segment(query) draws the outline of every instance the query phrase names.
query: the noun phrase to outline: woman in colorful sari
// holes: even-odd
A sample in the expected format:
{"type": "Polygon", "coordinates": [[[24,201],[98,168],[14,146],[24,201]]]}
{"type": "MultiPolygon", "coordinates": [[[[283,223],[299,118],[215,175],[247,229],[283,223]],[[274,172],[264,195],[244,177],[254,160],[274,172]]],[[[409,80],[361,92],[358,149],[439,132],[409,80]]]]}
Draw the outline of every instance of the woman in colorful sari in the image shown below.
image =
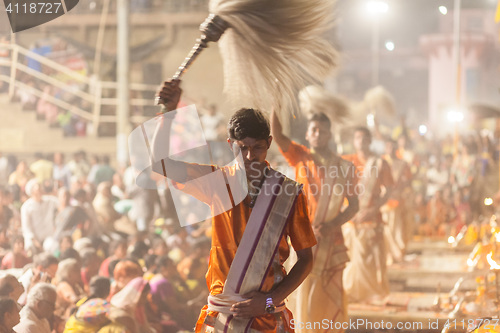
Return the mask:
{"type": "Polygon", "coordinates": [[[77,304],[78,307],[75,312],[68,320],[65,327],[64,333],[70,333],[74,332],[85,333],[92,333],[96,332],[107,333],[137,333],[126,328],[135,324],[125,311],[113,308],[110,303],[105,300],[109,294],[110,288],[110,282],[108,278],[102,277],[95,277],[91,280],[90,287],[90,295],[80,300],[77,304]]]}
{"type": "Polygon", "coordinates": [[[106,300],[99,298],[94,298],[89,300],[80,306],[74,315],[71,316],[66,323],[64,333],[80,332],[83,333],[91,333],[99,331],[104,326],[110,322],[107,316],[110,310],[111,305],[106,300]]]}
{"type": "Polygon", "coordinates": [[[70,317],[66,324],[64,333],[93,333],[97,332],[102,333],[139,333],[135,328],[135,323],[131,317],[125,312],[119,309],[112,307],[110,303],[103,299],[99,298],[93,298],[80,306],[75,314],[70,317]]]}

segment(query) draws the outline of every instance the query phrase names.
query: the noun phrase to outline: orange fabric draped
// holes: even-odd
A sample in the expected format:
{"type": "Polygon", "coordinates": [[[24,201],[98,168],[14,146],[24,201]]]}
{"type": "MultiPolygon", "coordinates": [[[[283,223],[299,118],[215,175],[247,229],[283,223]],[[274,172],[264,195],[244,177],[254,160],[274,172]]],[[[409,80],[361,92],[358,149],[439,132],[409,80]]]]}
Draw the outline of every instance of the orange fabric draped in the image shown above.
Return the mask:
{"type": "MultiPolygon", "coordinates": [[[[212,218],[212,244],[208,271],[206,275],[207,286],[212,296],[222,293],[223,289],[231,264],[243,235],[248,220],[252,211],[249,205],[251,199],[247,196],[245,200],[227,211],[212,218]]],[[[263,293],[269,291],[275,283],[275,277],[287,275],[282,265],[289,255],[289,247],[287,241],[288,236],[293,247],[296,251],[315,246],[316,240],[308,216],[307,204],[305,195],[301,192],[297,198],[286,226],[284,235],[281,239],[278,251],[279,255],[280,272],[275,272],[276,268],[272,266],[267,274],[262,289],[263,293]]],[[[274,333],[277,323],[274,315],[267,315],[254,318],[251,328],[266,333],[274,333]]],[[[206,195],[203,188],[184,186],[180,185],[183,191],[192,195],[202,200],[206,195]]],[[[218,312],[207,313],[206,305],[202,310],[196,326],[196,333],[200,331],[207,316],[216,317],[218,312]]],[[[223,169],[228,173],[232,172],[231,167],[223,169]]],[[[231,193],[229,185],[226,190],[231,193]]]]}

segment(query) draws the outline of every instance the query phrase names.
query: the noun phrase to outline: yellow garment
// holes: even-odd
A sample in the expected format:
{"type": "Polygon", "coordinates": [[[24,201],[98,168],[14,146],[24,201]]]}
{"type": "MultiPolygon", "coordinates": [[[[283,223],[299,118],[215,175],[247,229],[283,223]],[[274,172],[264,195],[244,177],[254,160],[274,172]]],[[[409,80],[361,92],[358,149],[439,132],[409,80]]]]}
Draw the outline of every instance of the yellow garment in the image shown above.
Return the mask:
{"type": "Polygon", "coordinates": [[[499,333],[500,331],[499,327],[496,325],[494,321],[492,321],[489,323],[484,325],[477,329],[472,332],[474,333],[499,333]]]}
{"type": "Polygon", "coordinates": [[[103,327],[99,330],[98,329],[97,333],[132,333],[126,327],[120,324],[112,322],[112,323],[109,324],[103,327]]]}
{"type": "Polygon", "coordinates": [[[83,304],[89,299],[87,298],[89,297],[85,296],[76,303],[76,307],[80,307],[83,304]]]}
{"type": "Polygon", "coordinates": [[[465,244],[468,245],[474,244],[479,238],[479,234],[476,226],[471,224],[468,228],[464,238],[465,238],[465,244]]]}
{"type": "Polygon", "coordinates": [[[495,22],[499,23],[500,21],[500,0],[499,0],[496,12],[495,18],[495,22]]]}
{"type": "Polygon", "coordinates": [[[73,314],[68,320],[66,323],[64,332],[62,333],[69,333],[73,332],[84,333],[94,333],[98,331],[100,327],[101,326],[95,326],[90,324],[83,321],[78,320],[73,314]]]}
{"type": "Polygon", "coordinates": [[[146,281],[150,281],[155,275],[155,274],[150,272],[146,272],[143,277],[146,281]]]}

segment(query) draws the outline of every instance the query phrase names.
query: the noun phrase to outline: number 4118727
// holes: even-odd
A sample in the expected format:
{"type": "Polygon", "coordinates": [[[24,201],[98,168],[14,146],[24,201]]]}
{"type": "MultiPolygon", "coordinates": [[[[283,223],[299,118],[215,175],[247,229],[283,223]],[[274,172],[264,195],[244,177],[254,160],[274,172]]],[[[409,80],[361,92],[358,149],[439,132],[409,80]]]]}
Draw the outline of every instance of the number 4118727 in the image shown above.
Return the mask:
{"type": "Polygon", "coordinates": [[[14,3],[16,4],[9,3],[6,8],[6,12],[10,14],[14,13],[15,14],[57,14],[61,8],[61,2],[56,3],[44,2],[30,2],[29,3],[23,2],[25,3],[14,3]]]}

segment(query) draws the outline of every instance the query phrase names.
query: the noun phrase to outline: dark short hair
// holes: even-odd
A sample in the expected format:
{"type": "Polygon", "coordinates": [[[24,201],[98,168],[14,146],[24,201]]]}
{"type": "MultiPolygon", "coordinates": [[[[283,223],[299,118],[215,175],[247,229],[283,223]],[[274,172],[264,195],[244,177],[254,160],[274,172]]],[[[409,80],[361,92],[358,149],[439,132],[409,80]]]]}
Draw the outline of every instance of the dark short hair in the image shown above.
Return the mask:
{"type": "Polygon", "coordinates": [[[110,277],[112,277],[114,276],[114,272],[116,265],[122,260],[120,259],[115,259],[110,262],[108,266],[108,273],[110,277]]]}
{"type": "Polygon", "coordinates": [[[91,264],[91,262],[97,259],[98,261],[99,259],[99,258],[95,249],[91,248],[87,248],[83,250],[80,256],[81,260],[82,266],[86,267],[91,264]]]}
{"type": "Polygon", "coordinates": [[[34,265],[37,266],[41,266],[45,269],[49,268],[50,266],[56,264],[56,266],[59,262],[59,260],[54,256],[45,252],[43,252],[35,256],[34,261],[34,265]]]}
{"type": "Polygon", "coordinates": [[[145,267],[149,270],[150,269],[155,266],[158,256],[154,254],[147,254],[144,258],[145,267]]]}
{"type": "Polygon", "coordinates": [[[110,288],[111,282],[109,278],[101,276],[96,276],[92,277],[89,283],[89,288],[90,294],[89,299],[98,297],[99,298],[107,298],[110,292],[110,288]]]}
{"type": "Polygon", "coordinates": [[[257,140],[268,139],[270,135],[270,128],[269,121],[265,115],[261,111],[250,108],[242,108],[233,115],[229,121],[227,130],[229,138],[233,140],[242,140],[246,138],[252,138],[257,140]]]}
{"type": "Polygon", "coordinates": [[[23,242],[24,244],[24,236],[20,235],[17,235],[13,237],[12,240],[12,245],[16,243],[23,242]]]}
{"type": "Polygon", "coordinates": [[[113,239],[110,243],[108,249],[108,254],[110,255],[112,254],[121,246],[127,247],[127,240],[124,238],[120,238],[118,239],[113,239]]]}
{"type": "Polygon", "coordinates": [[[59,258],[60,260],[61,261],[67,259],[75,259],[80,262],[81,262],[81,257],[79,253],[73,248],[69,248],[67,249],[61,253],[59,258]]]}
{"type": "Polygon", "coordinates": [[[316,121],[322,123],[323,123],[329,127],[327,128],[331,128],[331,122],[329,118],[325,113],[321,112],[313,112],[308,118],[308,124],[312,122],[312,121],[316,121]]]}
{"type": "MultiPolygon", "coordinates": [[[[7,278],[7,275],[0,280],[0,297],[8,297],[10,293],[14,290],[14,288],[9,282],[7,278]]],[[[14,275],[13,277],[15,278],[14,275]]],[[[1,316],[0,318],[1,320],[1,316]]]]}
{"type": "Polygon", "coordinates": [[[167,246],[167,245],[164,239],[160,237],[156,236],[158,237],[154,237],[151,243],[152,243],[151,247],[152,249],[156,249],[158,247],[163,245],[167,246]]]}
{"type": "Polygon", "coordinates": [[[372,139],[372,135],[370,131],[367,127],[363,126],[359,126],[354,129],[353,133],[358,132],[363,132],[371,141],[372,139]]]}
{"type": "Polygon", "coordinates": [[[3,323],[5,313],[6,313],[17,307],[17,302],[10,298],[6,297],[2,297],[1,299],[0,297],[0,321],[3,323]]]}
{"type": "Polygon", "coordinates": [[[169,255],[164,255],[157,258],[155,263],[157,267],[158,272],[159,270],[159,269],[163,267],[167,268],[173,265],[175,265],[173,261],[167,256],[169,255]]]}

